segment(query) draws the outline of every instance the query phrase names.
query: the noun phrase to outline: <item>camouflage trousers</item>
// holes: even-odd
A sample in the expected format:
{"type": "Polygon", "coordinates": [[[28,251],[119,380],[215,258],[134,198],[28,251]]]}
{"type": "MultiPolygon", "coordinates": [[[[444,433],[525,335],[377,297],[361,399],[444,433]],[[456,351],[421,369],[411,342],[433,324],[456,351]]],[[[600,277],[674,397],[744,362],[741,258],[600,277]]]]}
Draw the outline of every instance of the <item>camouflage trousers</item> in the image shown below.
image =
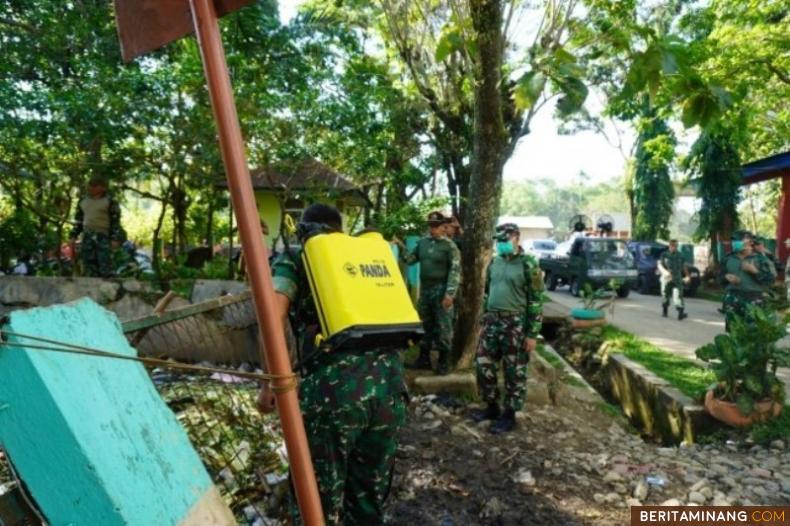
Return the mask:
{"type": "Polygon", "coordinates": [[[438,349],[440,360],[445,360],[449,357],[451,346],[454,316],[452,307],[448,310],[441,305],[445,295],[445,286],[426,287],[421,290],[418,308],[425,332],[424,336],[420,343],[420,348],[423,353],[429,352],[433,349],[438,349]]]}
{"type": "Polygon", "coordinates": [[[671,301],[677,309],[685,309],[684,296],[684,289],[682,280],[667,279],[669,280],[661,279],[660,283],[661,289],[662,303],[665,305],[669,305],[671,301]]]}
{"type": "Polygon", "coordinates": [[[477,385],[480,396],[487,403],[499,402],[498,374],[498,364],[501,360],[504,370],[504,406],[518,411],[523,407],[527,390],[526,386],[529,357],[529,352],[524,349],[525,336],[524,331],[523,314],[502,314],[486,313],[483,318],[483,327],[476,358],[476,367],[477,385]]]}
{"type": "MultiPolygon", "coordinates": [[[[363,525],[384,524],[384,504],[390,492],[397,442],[397,432],[405,424],[407,410],[403,393],[380,399],[376,398],[346,405],[334,410],[328,410],[324,407],[316,411],[303,407],[305,427],[327,525],[363,525]]],[[[294,513],[297,524],[301,524],[295,504],[294,513]]]]}
{"type": "Polygon", "coordinates": [[[83,268],[83,275],[91,277],[110,277],[112,274],[112,257],[110,236],[104,234],[87,231],[83,233],[80,251],[83,268]]]}
{"type": "Polygon", "coordinates": [[[725,317],[725,328],[728,332],[733,320],[737,317],[746,317],[748,305],[761,305],[765,302],[762,293],[758,292],[748,292],[726,291],[723,301],[723,306],[725,317]]]}

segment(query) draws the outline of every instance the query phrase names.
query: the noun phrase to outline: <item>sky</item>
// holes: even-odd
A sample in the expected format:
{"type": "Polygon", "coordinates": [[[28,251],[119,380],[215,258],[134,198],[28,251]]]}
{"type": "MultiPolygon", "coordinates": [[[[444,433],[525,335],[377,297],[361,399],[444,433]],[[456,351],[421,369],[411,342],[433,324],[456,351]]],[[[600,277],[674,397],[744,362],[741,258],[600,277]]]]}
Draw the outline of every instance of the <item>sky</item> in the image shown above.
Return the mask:
{"type": "MultiPolygon", "coordinates": [[[[571,135],[559,135],[558,130],[558,122],[553,119],[553,108],[545,107],[532,119],[531,133],[522,139],[504,169],[504,179],[510,181],[527,181],[546,178],[553,179],[563,186],[578,181],[578,177],[581,172],[586,173],[585,181],[589,184],[612,181],[622,176],[625,169],[625,161],[618,148],[610,144],[604,136],[594,131],[579,132],[571,135]]],[[[633,134],[624,129],[623,138],[626,153],[633,142],[633,134]]],[[[613,127],[607,123],[610,136],[616,137],[613,127]]]]}

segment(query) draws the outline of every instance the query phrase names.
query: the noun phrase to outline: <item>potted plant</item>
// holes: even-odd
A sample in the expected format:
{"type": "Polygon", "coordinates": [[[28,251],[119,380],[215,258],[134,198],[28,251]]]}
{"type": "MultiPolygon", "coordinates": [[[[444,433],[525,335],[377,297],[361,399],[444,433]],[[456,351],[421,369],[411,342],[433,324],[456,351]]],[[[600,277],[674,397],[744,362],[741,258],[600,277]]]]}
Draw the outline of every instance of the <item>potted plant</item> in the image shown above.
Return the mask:
{"type": "Polygon", "coordinates": [[[606,286],[599,289],[593,289],[589,283],[586,283],[581,291],[581,298],[582,308],[571,309],[570,313],[573,327],[576,328],[589,328],[599,326],[607,325],[605,310],[609,311],[610,315],[613,314],[617,288],[620,285],[613,280],[606,286]]]}
{"type": "Polygon", "coordinates": [[[714,342],[697,349],[696,356],[707,363],[718,379],[705,396],[705,408],[714,418],[733,426],[743,427],[778,416],[782,412],[785,396],[784,385],[776,376],[777,368],[790,366],[790,348],[778,346],[778,342],[786,335],[789,316],[780,317],[777,312],[750,305],[745,316],[735,318],[730,326],[730,333],[716,336],[714,342]]]}

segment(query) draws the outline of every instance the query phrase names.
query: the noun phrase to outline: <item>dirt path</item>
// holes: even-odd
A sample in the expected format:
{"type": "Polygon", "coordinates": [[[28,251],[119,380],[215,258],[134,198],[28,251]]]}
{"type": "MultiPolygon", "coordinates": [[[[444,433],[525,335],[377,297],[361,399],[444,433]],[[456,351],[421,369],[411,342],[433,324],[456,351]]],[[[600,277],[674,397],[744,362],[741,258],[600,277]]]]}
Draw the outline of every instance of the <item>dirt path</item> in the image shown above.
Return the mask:
{"type": "Polygon", "coordinates": [[[412,407],[410,422],[402,434],[389,512],[389,525],[524,525],[625,524],[629,520],[624,501],[617,507],[592,500],[592,483],[578,481],[586,478],[586,471],[570,469],[578,454],[596,454],[606,449],[608,444],[626,438],[626,434],[610,417],[591,405],[583,406],[574,404],[578,411],[545,407],[519,415],[519,428],[511,434],[494,436],[487,432],[487,422],[477,426],[467,417],[471,408],[449,397],[416,397],[412,407]]]}
{"type": "Polygon", "coordinates": [[[475,425],[468,417],[473,406],[446,396],[415,397],[410,407],[410,419],[401,436],[392,494],[388,503],[387,524],[408,526],[533,525],[628,525],[631,505],[650,504],[774,505],[790,501],[790,452],[780,440],[768,447],[739,444],[663,448],[643,441],[638,435],[628,431],[623,421],[603,409],[601,403],[587,402],[579,389],[569,387],[557,405],[528,405],[525,413],[519,413],[519,428],[508,435],[491,436],[484,425],[475,425]]]}
{"type": "MultiPolygon", "coordinates": [[[[693,298],[686,298],[686,310],[690,317],[680,323],[673,308],[668,318],[661,317],[661,298],[655,295],[643,295],[634,292],[626,299],[617,299],[614,316],[610,318],[610,323],[615,326],[638,336],[661,348],[690,359],[696,360],[694,352],[699,347],[711,342],[716,335],[724,332],[724,316],[717,311],[721,304],[712,301],[693,298]]],[[[556,292],[547,292],[555,305],[569,309],[580,307],[579,299],[572,296],[565,288],[556,292]]],[[[779,370],[779,376],[785,383],[786,392],[790,401],[790,369],[784,368],[779,370]]]]}

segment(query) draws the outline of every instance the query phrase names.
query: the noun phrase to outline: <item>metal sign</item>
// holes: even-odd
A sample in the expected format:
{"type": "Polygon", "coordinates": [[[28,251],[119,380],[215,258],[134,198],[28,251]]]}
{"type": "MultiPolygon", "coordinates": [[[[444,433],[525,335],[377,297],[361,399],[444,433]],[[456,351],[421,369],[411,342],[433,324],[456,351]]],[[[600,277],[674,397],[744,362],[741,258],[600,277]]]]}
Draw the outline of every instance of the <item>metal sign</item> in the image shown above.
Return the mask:
{"type": "MultiPolygon", "coordinates": [[[[159,48],[194,32],[193,18],[189,0],[115,0],[115,10],[123,60],[128,62],[139,56],[159,48]]],[[[254,0],[214,0],[217,16],[221,17],[254,2],[254,0]]]]}

